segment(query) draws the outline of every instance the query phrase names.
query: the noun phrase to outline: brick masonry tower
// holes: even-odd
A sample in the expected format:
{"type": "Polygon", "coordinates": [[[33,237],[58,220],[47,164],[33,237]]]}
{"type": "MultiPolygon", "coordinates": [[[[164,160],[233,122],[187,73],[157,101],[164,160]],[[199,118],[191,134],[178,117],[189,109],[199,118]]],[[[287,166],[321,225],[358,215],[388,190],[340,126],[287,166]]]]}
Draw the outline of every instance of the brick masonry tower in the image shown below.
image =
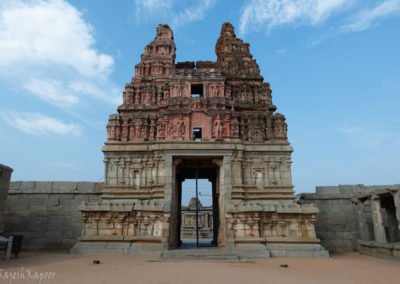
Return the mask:
{"type": "Polygon", "coordinates": [[[81,240],[74,248],[75,252],[117,251],[122,253],[147,254],[166,256],[179,247],[181,239],[181,216],[182,182],[186,179],[200,178],[209,180],[212,185],[213,227],[213,242],[219,250],[241,257],[302,256],[326,256],[327,252],[321,247],[315,235],[314,223],[318,209],[311,205],[300,205],[295,202],[291,174],[291,148],[287,138],[287,126],[284,115],[275,112],[277,107],[272,103],[270,84],[264,82],[257,63],[250,53],[249,44],[236,37],[233,25],[224,22],[215,49],[218,61],[175,62],[175,45],[172,30],[166,25],[158,25],[156,38],[145,47],[140,63],[135,66],[135,74],[130,83],[126,84],[123,94],[123,103],[118,108],[118,113],[110,115],[107,127],[107,141],[104,147],[105,180],[100,202],[81,204],[83,224],[81,240]]]}

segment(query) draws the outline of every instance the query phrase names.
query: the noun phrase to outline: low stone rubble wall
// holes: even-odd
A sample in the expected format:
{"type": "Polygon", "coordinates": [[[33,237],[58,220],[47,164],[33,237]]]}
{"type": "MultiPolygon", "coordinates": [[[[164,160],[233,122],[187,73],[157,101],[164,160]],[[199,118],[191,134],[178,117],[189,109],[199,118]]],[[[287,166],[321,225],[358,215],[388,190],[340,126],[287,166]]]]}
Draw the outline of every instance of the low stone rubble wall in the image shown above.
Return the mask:
{"type": "Polygon", "coordinates": [[[81,213],[78,208],[82,201],[92,202],[99,200],[99,191],[102,184],[91,182],[11,182],[8,194],[5,222],[5,230],[7,234],[20,235],[24,236],[23,243],[23,248],[28,249],[67,249],[72,247],[77,241],[81,234],[81,213]]]}

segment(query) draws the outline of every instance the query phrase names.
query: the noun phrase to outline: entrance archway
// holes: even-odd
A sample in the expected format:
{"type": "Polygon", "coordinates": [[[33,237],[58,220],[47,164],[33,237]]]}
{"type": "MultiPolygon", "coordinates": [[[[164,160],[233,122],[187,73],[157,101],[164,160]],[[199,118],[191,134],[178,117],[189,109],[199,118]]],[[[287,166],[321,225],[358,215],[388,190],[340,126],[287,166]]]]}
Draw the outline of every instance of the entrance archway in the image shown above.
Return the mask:
{"type": "Polygon", "coordinates": [[[187,248],[189,247],[194,248],[208,246],[217,246],[218,242],[219,220],[219,167],[215,162],[215,158],[182,158],[175,161],[175,189],[172,195],[172,203],[171,218],[173,219],[171,223],[170,234],[169,249],[183,247],[187,248]],[[186,188],[185,189],[184,182],[190,180],[193,186],[195,190],[194,198],[191,210],[188,214],[192,220],[192,226],[184,226],[189,224],[184,222],[186,207],[182,212],[182,203],[186,188]],[[199,181],[208,180],[211,185],[211,189],[208,194],[212,205],[204,210],[200,210],[200,205],[198,201],[202,190],[199,186],[199,181]],[[189,232],[184,229],[189,229],[192,227],[192,235],[195,239],[191,241],[186,240],[185,246],[185,237],[189,232]],[[211,228],[206,228],[207,225],[212,226],[211,228]]]}

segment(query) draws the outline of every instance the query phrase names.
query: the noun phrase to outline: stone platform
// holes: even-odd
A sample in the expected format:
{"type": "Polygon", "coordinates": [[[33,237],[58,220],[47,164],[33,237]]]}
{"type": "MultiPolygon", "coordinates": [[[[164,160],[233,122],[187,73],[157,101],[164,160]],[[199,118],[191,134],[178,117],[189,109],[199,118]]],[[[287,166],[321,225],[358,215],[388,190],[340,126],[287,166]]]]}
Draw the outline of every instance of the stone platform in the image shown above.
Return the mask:
{"type": "Polygon", "coordinates": [[[358,251],[362,254],[364,254],[377,257],[381,257],[391,259],[395,259],[400,261],[400,242],[394,243],[384,244],[380,244],[376,242],[372,241],[365,241],[359,240],[358,243],[358,251]]]}
{"type": "Polygon", "coordinates": [[[71,249],[71,253],[76,254],[127,254],[158,257],[163,260],[212,260],[235,261],[241,261],[249,259],[254,259],[276,257],[297,257],[320,258],[329,257],[329,253],[319,244],[272,244],[267,246],[262,244],[240,244],[233,247],[230,246],[222,248],[214,247],[198,247],[200,248],[187,247],[168,250],[168,249],[163,250],[159,244],[149,243],[117,242],[80,242],[71,249]]]}

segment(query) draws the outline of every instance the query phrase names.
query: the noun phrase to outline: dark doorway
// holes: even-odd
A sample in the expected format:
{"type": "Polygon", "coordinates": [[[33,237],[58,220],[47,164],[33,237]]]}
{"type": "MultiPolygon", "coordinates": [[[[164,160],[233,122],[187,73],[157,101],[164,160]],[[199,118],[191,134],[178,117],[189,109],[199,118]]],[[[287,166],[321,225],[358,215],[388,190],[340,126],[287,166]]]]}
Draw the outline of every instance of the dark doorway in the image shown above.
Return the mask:
{"type": "Polygon", "coordinates": [[[381,212],[383,219],[383,223],[385,231],[387,242],[391,243],[392,242],[400,242],[399,222],[396,217],[396,207],[394,202],[394,198],[392,194],[388,193],[389,194],[381,195],[380,198],[381,208],[381,212]]]}
{"type": "Polygon", "coordinates": [[[202,128],[193,128],[192,133],[192,140],[195,141],[201,141],[202,139],[202,128]]]}
{"type": "Polygon", "coordinates": [[[191,87],[191,97],[194,98],[199,98],[203,97],[203,84],[192,84],[191,87]]]}
{"type": "Polygon", "coordinates": [[[219,212],[218,195],[219,197],[218,173],[219,167],[214,163],[212,159],[206,158],[202,159],[181,159],[176,168],[176,193],[172,201],[172,217],[177,220],[170,223],[174,226],[171,228],[172,238],[170,244],[170,248],[193,248],[217,246],[218,242],[219,218],[219,212]]]}

